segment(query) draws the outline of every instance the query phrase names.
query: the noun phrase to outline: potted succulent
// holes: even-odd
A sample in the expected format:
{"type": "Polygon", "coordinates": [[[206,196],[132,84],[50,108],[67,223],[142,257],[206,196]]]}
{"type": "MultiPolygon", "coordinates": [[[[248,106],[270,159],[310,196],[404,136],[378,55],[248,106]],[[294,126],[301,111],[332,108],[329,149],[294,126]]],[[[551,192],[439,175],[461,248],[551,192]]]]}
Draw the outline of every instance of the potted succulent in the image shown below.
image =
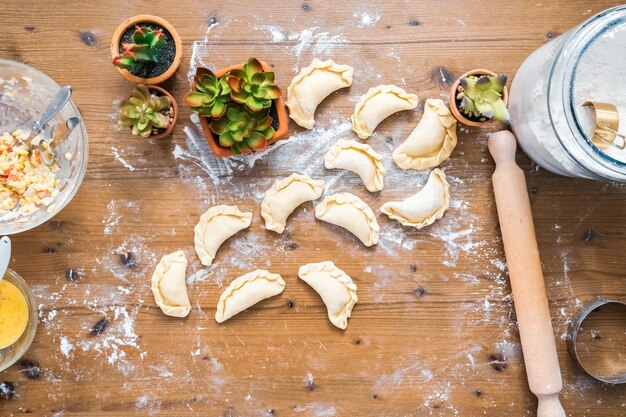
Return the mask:
{"type": "Polygon", "coordinates": [[[506,86],[507,77],[484,69],[476,69],[463,74],[451,87],[449,103],[451,111],[458,121],[468,126],[473,126],[477,127],[497,121],[509,123],[510,117],[507,107],[508,101],[508,90],[506,86]]]}
{"type": "Polygon", "coordinates": [[[182,42],[177,32],[172,25],[160,17],[145,14],[135,16],[122,23],[114,33],[111,44],[112,62],[123,76],[133,83],[148,85],[160,84],[170,78],[177,71],[182,59],[182,42]]]}
{"type": "Polygon", "coordinates": [[[120,102],[118,124],[123,127],[127,127],[131,129],[131,133],[134,135],[152,139],[159,139],[163,138],[171,133],[177,120],[178,112],[177,104],[173,97],[165,90],[157,86],[147,86],[140,84],[132,93],[130,98],[120,102]]]}
{"type": "Polygon", "coordinates": [[[274,83],[274,75],[269,65],[251,57],[246,63],[225,68],[214,73],[207,68],[197,68],[193,89],[184,98],[184,102],[200,116],[200,122],[207,141],[214,154],[219,157],[226,157],[262,149],[286,136],[288,123],[280,88],[274,83]]]}

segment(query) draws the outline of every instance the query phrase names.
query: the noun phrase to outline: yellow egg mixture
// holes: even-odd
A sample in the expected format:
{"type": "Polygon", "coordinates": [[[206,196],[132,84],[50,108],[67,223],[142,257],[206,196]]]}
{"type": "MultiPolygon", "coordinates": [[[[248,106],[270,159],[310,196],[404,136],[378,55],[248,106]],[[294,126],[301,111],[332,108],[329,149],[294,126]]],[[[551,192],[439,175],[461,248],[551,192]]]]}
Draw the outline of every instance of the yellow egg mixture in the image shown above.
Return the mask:
{"type": "Polygon", "coordinates": [[[5,280],[0,281],[0,349],[6,348],[17,342],[24,332],[28,323],[29,314],[28,305],[25,297],[20,289],[12,283],[5,280]]]}

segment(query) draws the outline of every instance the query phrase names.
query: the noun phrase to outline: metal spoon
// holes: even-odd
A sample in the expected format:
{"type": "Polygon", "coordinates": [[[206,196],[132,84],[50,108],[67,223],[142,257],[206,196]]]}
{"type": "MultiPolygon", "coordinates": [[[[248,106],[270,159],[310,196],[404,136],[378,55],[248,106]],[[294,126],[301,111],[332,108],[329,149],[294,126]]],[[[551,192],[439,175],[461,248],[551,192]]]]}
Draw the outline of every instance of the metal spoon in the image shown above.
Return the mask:
{"type": "Polygon", "coordinates": [[[11,242],[8,236],[5,236],[0,239],[0,282],[1,282],[8,267],[10,261],[11,255],[11,242]]]}
{"type": "Polygon", "coordinates": [[[60,145],[64,141],[68,138],[74,128],[80,124],[81,120],[79,117],[70,117],[67,121],[59,123],[54,129],[53,136],[49,142],[44,140],[40,141],[38,145],[40,150],[40,154],[44,163],[51,166],[55,161],[55,156],[54,149],[60,145]]]}
{"type": "Polygon", "coordinates": [[[31,143],[32,139],[42,132],[45,126],[64,106],[69,100],[71,96],[72,90],[71,86],[68,85],[60,89],[54,97],[39,120],[35,122],[30,134],[28,138],[24,141],[20,140],[20,143],[24,146],[31,152],[31,143]]]}

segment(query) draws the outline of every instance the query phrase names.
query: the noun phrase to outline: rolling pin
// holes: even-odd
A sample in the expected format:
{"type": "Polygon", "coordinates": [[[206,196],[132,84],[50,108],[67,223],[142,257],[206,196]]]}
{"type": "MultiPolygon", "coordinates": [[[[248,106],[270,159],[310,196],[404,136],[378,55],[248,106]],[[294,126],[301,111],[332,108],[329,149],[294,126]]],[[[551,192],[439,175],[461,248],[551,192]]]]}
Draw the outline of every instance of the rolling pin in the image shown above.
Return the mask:
{"type": "Polygon", "coordinates": [[[538,398],[537,417],[565,417],[565,412],[559,401],[559,394],[562,389],[562,382],[539,254],[524,173],[515,163],[516,139],[510,131],[501,131],[492,134],[488,141],[488,148],[496,164],[496,168],[492,178],[497,209],[517,319],[528,382],[530,389],[538,398]]]}

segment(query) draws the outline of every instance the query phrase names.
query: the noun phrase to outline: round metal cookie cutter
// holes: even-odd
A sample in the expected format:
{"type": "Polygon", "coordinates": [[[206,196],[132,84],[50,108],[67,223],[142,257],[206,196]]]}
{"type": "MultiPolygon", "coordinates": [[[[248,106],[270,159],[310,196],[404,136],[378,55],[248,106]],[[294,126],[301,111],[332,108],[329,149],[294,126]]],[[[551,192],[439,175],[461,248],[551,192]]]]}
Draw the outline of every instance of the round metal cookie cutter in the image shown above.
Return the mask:
{"type": "Polygon", "coordinates": [[[599,375],[595,372],[584,365],[579,354],[576,344],[578,336],[582,323],[587,319],[588,315],[599,307],[611,304],[616,304],[626,306],[626,302],[624,301],[611,299],[598,299],[586,305],[577,312],[569,327],[569,331],[568,346],[570,353],[580,367],[590,376],[602,382],[612,384],[619,384],[626,383],[626,371],[621,370],[618,374],[608,376],[604,375],[599,375]]]}

